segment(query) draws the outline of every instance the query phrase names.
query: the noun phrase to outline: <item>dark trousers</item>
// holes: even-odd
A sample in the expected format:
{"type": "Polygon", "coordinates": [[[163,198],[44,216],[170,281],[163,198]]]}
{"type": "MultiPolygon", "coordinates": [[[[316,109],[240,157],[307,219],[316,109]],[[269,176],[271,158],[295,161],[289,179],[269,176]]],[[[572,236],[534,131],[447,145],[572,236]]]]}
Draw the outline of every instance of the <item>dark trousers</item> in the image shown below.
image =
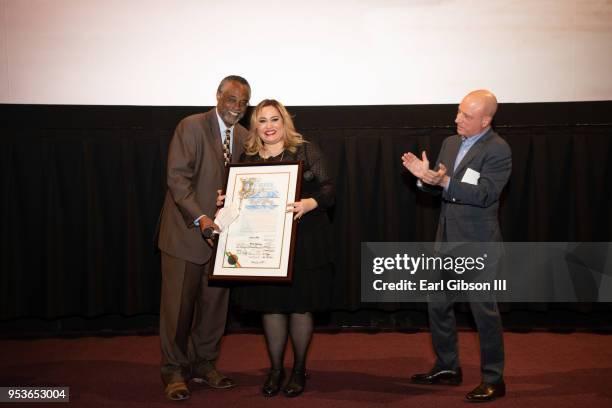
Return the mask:
{"type": "MultiPolygon", "coordinates": [[[[490,383],[497,383],[503,379],[504,357],[503,332],[497,302],[469,302],[476,323],[479,336],[481,360],[481,371],[482,381],[490,383]]],[[[454,309],[454,302],[432,302],[428,304],[430,330],[432,335],[432,340],[436,356],[436,368],[453,369],[460,366],[457,345],[457,333],[454,309]]]]}
{"type": "Polygon", "coordinates": [[[189,381],[192,368],[202,363],[213,362],[218,358],[221,340],[225,327],[227,315],[229,292],[227,288],[209,286],[207,272],[209,264],[197,265],[162,252],[161,260],[162,280],[160,311],[160,338],[162,358],[161,363],[161,374],[164,384],[182,381],[189,381]]]}

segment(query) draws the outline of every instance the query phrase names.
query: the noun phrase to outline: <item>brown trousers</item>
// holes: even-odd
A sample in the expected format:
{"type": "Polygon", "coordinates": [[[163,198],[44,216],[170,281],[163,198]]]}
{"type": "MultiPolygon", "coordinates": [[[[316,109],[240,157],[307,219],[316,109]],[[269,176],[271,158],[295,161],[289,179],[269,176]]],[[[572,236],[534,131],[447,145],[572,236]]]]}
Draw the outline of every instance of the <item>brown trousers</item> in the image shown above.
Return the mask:
{"type": "Polygon", "coordinates": [[[162,252],[161,260],[162,280],[160,311],[160,338],[162,359],[161,364],[161,374],[164,384],[181,381],[189,382],[191,369],[204,362],[215,362],[219,354],[220,344],[225,328],[228,306],[229,292],[228,288],[209,286],[207,272],[210,264],[197,265],[162,252]]]}

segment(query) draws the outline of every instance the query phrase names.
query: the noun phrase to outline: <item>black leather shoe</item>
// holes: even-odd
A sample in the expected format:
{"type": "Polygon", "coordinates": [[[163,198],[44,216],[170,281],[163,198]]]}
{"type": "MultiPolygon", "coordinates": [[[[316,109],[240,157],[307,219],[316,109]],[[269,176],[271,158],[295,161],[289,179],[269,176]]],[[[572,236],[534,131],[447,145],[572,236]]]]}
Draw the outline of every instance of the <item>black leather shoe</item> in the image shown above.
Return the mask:
{"type": "Polygon", "coordinates": [[[483,382],[473,390],[466,395],[466,400],[469,402],[487,402],[505,396],[506,391],[505,384],[502,379],[501,382],[493,384],[483,382]]]}
{"type": "Polygon", "coordinates": [[[290,398],[299,396],[304,391],[306,380],[306,375],[305,371],[301,371],[293,370],[290,378],[287,384],[283,390],[284,395],[290,398]]]}
{"type": "Polygon", "coordinates": [[[262,394],[267,397],[272,397],[278,394],[285,376],[284,370],[280,369],[271,369],[265,382],[262,388],[262,394]]]}
{"type": "Polygon", "coordinates": [[[416,374],[411,377],[411,382],[416,384],[439,385],[460,385],[462,382],[462,371],[460,367],[453,369],[443,369],[434,367],[427,373],[416,374]]]}

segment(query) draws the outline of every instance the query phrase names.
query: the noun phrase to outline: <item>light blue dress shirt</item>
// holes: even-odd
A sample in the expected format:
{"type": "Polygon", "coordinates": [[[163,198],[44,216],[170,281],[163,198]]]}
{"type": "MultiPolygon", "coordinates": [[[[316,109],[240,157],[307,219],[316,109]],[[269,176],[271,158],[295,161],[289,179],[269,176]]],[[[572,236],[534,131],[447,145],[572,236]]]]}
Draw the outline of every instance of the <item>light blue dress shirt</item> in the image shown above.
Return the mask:
{"type": "Polygon", "coordinates": [[[467,153],[475,143],[482,138],[483,135],[488,132],[490,128],[488,126],[485,130],[478,134],[470,137],[462,137],[462,142],[455,161],[453,170],[455,170],[461,162],[467,153]]]}
{"type": "MultiPolygon", "coordinates": [[[[465,156],[474,144],[484,136],[490,129],[490,126],[480,133],[470,137],[462,137],[462,142],[455,161],[453,169],[453,173],[461,162],[465,156]]],[[[450,182],[448,186],[443,187],[444,191],[447,192],[450,186],[450,182]]]]}

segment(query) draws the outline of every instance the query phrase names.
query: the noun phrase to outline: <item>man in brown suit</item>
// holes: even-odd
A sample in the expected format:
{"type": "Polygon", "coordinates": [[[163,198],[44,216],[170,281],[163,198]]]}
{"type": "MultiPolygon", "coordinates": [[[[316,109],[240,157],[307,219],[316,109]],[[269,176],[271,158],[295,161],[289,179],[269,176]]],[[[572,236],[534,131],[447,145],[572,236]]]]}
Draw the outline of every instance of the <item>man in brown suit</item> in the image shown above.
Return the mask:
{"type": "Polygon", "coordinates": [[[161,252],[162,283],[160,317],[160,336],[162,356],[161,373],[166,395],[170,400],[183,400],[189,398],[190,392],[187,385],[190,380],[207,384],[215,388],[232,388],[235,382],[221,374],[215,369],[215,362],[219,354],[220,342],[225,327],[229,293],[227,288],[209,286],[207,273],[212,252],[211,247],[201,234],[210,228],[218,229],[213,220],[215,214],[217,191],[223,188],[226,162],[238,160],[242,152],[247,130],[238,123],[246,111],[250,97],[250,86],[244,78],[237,76],[229,76],[222,80],[216,94],[217,106],[206,113],[196,114],[183,119],[177,126],[169,147],[167,169],[167,192],[161,213],[158,243],[161,252]]]}

